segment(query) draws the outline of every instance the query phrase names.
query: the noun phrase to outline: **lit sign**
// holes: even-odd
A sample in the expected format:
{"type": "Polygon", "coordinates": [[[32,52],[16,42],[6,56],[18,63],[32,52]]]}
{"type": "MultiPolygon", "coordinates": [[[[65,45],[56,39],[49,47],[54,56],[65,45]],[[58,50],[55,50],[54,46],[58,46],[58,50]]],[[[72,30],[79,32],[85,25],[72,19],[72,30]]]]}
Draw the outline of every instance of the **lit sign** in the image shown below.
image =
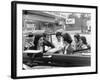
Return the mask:
{"type": "Polygon", "coordinates": [[[75,24],[75,19],[73,18],[69,18],[71,19],[66,19],[66,24],[75,24]]]}

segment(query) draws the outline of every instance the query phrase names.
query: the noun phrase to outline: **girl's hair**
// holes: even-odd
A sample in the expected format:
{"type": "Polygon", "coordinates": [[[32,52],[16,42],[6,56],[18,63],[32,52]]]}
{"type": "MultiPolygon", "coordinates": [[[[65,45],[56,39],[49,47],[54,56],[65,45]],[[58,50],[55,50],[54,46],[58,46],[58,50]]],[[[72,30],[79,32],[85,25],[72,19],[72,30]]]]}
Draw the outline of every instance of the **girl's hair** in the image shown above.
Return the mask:
{"type": "Polygon", "coordinates": [[[70,35],[71,34],[65,33],[63,35],[63,40],[68,42],[70,45],[72,43],[72,39],[70,35]]]}
{"type": "Polygon", "coordinates": [[[80,39],[80,35],[79,34],[75,34],[74,36],[78,41],[78,43],[80,39]]]}
{"type": "Polygon", "coordinates": [[[37,49],[39,39],[43,36],[40,35],[35,35],[34,41],[34,45],[35,45],[34,49],[37,49]]]}
{"type": "Polygon", "coordinates": [[[56,32],[56,36],[61,36],[63,34],[60,32],[56,32]]]}
{"type": "Polygon", "coordinates": [[[80,37],[84,45],[85,43],[87,46],[87,41],[85,36],[82,36],[80,37]]]}

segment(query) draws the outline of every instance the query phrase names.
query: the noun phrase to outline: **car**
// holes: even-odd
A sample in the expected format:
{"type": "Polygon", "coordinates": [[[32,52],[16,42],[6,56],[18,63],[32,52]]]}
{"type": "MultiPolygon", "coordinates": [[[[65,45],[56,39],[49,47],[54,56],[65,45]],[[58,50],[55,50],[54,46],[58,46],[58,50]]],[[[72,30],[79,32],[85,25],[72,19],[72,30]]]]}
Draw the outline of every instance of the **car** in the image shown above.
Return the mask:
{"type": "MultiPolygon", "coordinates": [[[[29,59],[30,61],[30,57],[27,56],[27,52],[29,55],[30,53],[34,55],[33,56],[32,58],[34,58],[33,64],[32,67],[34,66],[45,65],[53,66],[62,67],[73,67],[86,66],[90,66],[91,64],[91,54],[89,49],[85,49],[83,50],[79,50],[75,51],[74,50],[72,54],[64,54],[62,53],[60,54],[56,52],[51,52],[51,53],[43,51],[42,53],[41,53],[37,51],[31,50],[27,50],[23,51],[23,62],[25,65],[28,61],[29,59]],[[37,63],[37,65],[34,64],[37,63]]],[[[37,35],[43,35],[44,33],[44,31],[34,31],[36,32],[32,33],[34,36],[37,35]]],[[[52,34],[48,34],[50,37],[51,38],[52,34]]],[[[49,39],[51,40],[53,39],[49,39]]],[[[54,33],[53,34],[54,36],[54,33]]]]}

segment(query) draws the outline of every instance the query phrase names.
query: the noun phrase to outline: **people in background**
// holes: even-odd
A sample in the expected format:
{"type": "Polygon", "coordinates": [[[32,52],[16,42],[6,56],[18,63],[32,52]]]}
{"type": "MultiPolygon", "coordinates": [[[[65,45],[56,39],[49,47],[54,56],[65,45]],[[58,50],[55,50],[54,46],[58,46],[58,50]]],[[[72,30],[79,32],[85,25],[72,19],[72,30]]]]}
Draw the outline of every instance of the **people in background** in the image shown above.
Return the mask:
{"type": "Polygon", "coordinates": [[[74,47],[75,50],[80,50],[81,48],[82,43],[81,43],[80,39],[80,35],[79,34],[75,34],[74,37],[74,42],[75,40],[74,47]]]}
{"type": "Polygon", "coordinates": [[[89,44],[88,44],[85,36],[81,36],[80,38],[81,42],[81,48],[84,49],[90,49],[90,48],[89,44]]]}
{"type": "Polygon", "coordinates": [[[72,39],[70,35],[71,34],[65,33],[63,35],[63,40],[64,44],[63,51],[64,54],[69,54],[73,53],[73,49],[74,50],[71,44],[72,43],[72,39]]]}

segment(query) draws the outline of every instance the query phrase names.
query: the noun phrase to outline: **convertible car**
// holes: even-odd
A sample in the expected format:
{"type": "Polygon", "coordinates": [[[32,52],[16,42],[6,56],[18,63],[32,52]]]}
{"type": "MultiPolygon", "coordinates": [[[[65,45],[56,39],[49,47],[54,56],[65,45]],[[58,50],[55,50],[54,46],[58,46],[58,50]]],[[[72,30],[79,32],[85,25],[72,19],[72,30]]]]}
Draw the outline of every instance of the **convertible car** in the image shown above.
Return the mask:
{"type": "MultiPolygon", "coordinates": [[[[33,57],[32,57],[34,60],[32,64],[32,66],[30,66],[30,67],[42,65],[56,66],[59,67],[73,67],[86,66],[90,66],[91,64],[91,54],[89,49],[85,49],[83,50],[79,50],[75,51],[74,50],[72,54],[60,54],[56,52],[57,53],[53,52],[45,52],[41,53],[37,51],[31,50],[27,50],[23,51],[23,64],[26,64],[27,66],[27,64],[30,59],[29,55],[28,57],[27,54],[31,54],[29,53],[33,54],[33,57]]],[[[37,32],[34,34],[37,35],[42,34],[45,32],[40,32],[39,30],[38,34],[36,34],[37,32]]],[[[50,38],[53,38],[51,36],[53,35],[51,34],[49,34],[50,38]]]]}

